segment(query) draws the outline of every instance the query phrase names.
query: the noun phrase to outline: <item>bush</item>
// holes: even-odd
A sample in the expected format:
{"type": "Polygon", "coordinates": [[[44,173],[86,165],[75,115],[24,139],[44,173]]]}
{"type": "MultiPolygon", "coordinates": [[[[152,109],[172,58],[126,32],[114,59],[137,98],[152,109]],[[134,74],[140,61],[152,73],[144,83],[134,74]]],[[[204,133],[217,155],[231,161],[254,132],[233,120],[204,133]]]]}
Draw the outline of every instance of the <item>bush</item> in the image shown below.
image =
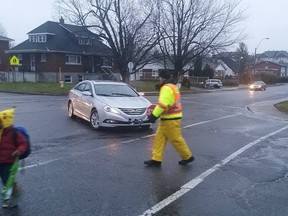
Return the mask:
{"type": "Polygon", "coordinates": [[[283,83],[288,83],[288,77],[280,77],[279,79],[278,77],[278,82],[283,83]]]}
{"type": "Polygon", "coordinates": [[[261,73],[259,77],[259,75],[255,77],[259,78],[256,80],[261,80],[265,82],[267,84],[275,84],[277,81],[277,77],[274,75],[265,73],[261,73]]]}
{"type": "Polygon", "coordinates": [[[184,77],[181,83],[182,88],[183,87],[190,88],[191,85],[189,79],[186,77],[184,77]]]}

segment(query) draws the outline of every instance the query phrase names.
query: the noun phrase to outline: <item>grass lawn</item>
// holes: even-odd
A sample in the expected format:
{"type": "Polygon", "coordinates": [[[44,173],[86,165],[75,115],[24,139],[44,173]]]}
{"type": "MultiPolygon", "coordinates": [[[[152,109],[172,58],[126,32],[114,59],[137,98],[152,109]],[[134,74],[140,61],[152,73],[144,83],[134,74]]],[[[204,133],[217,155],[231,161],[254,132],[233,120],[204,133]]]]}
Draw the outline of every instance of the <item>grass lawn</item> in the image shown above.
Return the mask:
{"type": "Polygon", "coordinates": [[[273,106],[275,107],[280,111],[288,114],[288,101],[285,101],[278,103],[273,106]]]}
{"type": "Polygon", "coordinates": [[[68,94],[68,91],[75,85],[73,84],[67,84],[65,83],[63,88],[61,88],[60,83],[19,83],[21,82],[7,83],[1,82],[0,85],[0,91],[13,91],[18,92],[37,93],[57,94],[68,94]]]}
{"type": "MultiPolygon", "coordinates": [[[[0,91],[16,92],[31,93],[37,93],[58,94],[68,94],[69,90],[73,87],[76,85],[72,84],[64,83],[64,85],[62,89],[60,83],[54,83],[50,82],[44,83],[28,83],[16,82],[12,83],[0,82],[0,91]]],[[[157,81],[131,81],[130,84],[132,86],[139,92],[146,92],[157,91],[155,86],[157,83],[157,81]]],[[[185,91],[190,90],[187,88],[181,87],[181,91],[185,91]]]]}
{"type": "Polygon", "coordinates": [[[157,91],[156,88],[157,81],[130,81],[130,85],[134,87],[138,92],[146,92],[157,91]]]}

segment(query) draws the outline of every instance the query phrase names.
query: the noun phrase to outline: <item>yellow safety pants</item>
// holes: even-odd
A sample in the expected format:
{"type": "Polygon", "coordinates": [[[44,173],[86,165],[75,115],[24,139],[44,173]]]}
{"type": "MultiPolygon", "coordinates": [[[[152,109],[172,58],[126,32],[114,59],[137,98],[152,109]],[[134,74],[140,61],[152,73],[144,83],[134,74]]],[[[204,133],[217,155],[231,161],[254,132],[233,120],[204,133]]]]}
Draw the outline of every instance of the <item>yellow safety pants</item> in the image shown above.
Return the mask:
{"type": "Polygon", "coordinates": [[[152,156],[152,160],[158,161],[162,162],[163,158],[163,155],[164,151],[167,141],[171,141],[170,142],[179,154],[181,158],[185,160],[189,159],[192,155],[192,153],[189,148],[185,140],[182,135],[181,124],[181,119],[178,119],[174,120],[160,120],[158,126],[155,137],[153,145],[152,156]]]}

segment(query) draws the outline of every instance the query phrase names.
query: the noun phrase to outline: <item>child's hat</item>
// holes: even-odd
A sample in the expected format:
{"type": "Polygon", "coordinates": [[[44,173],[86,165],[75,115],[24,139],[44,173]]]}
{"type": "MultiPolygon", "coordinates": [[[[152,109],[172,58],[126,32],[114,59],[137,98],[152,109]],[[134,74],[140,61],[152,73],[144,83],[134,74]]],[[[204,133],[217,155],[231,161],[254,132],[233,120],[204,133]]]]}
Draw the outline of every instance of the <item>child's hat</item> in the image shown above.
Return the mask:
{"type": "Polygon", "coordinates": [[[9,108],[11,109],[4,110],[0,112],[0,120],[2,121],[3,127],[4,128],[6,128],[12,126],[14,121],[14,115],[15,109],[13,108],[9,108]]]}

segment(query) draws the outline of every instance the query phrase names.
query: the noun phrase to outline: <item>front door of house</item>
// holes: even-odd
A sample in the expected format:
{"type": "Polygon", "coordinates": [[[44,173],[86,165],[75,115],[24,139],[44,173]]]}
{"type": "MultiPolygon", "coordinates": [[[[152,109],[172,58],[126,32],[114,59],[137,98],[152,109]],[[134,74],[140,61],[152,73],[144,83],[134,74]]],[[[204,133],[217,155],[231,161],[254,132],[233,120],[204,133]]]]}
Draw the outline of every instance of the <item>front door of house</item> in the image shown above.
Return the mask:
{"type": "Polygon", "coordinates": [[[89,59],[89,63],[90,69],[91,71],[89,72],[95,73],[95,65],[94,56],[90,56],[89,59]]]}
{"type": "Polygon", "coordinates": [[[31,71],[35,71],[35,56],[36,55],[32,54],[30,56],[30,67],[31,71]]]}

